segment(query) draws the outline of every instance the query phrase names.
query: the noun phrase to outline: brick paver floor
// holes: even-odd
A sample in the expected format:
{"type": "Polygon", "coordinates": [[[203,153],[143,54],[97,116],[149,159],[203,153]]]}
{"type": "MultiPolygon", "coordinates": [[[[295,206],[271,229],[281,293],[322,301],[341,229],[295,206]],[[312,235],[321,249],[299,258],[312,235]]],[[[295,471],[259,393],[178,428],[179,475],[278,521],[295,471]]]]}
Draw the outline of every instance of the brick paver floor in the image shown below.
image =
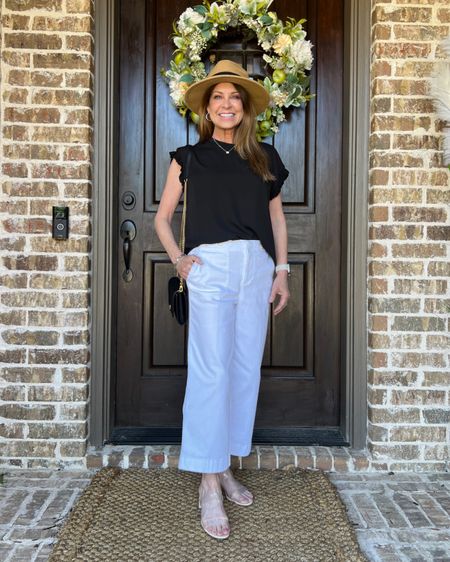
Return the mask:
{"type": "MultiPolygon", "coordinates": [[[[418,562],[450,562],[450,473],[430,474],[406,473],[389,474],[383,473],[330,473],[330,478],[336,486],[348,509],[348,515],[355,527],[361,547],[370,561],[391,562],[411,561],[418,562]]],[[[8,470],[4,476],[4,484],[0,488],[0,562],[46,561],[54,543],[59,529],[84,488],[89,482],[95,471],[19,470],[8,470]]]]}
{"type": "Polygon", "coordinates": [[[366,473],[362,474],[340,473],[330,473],[330,478],[337,488],[348,510],[348,515],[355,527],[360,545],[369,560],[387,562],[423,562],[427,561],[440,562],[450,562],[450,474],[446,473],[427,474],[411,473],[366,473]]]}

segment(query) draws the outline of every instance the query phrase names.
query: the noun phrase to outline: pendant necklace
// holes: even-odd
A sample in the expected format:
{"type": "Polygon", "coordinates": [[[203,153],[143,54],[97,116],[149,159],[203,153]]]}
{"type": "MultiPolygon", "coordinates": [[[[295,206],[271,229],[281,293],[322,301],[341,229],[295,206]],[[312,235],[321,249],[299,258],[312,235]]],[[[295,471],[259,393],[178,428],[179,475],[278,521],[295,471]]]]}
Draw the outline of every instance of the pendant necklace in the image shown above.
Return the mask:
{"type": "Polygon", "coordinates": [[[212,138],[213,140],[220,149],[224,151],[227,155],[235,148],[235,145],[233,145],[233,147],[231,149],[227,150],[220,145],[213,136],[212,138]]]}

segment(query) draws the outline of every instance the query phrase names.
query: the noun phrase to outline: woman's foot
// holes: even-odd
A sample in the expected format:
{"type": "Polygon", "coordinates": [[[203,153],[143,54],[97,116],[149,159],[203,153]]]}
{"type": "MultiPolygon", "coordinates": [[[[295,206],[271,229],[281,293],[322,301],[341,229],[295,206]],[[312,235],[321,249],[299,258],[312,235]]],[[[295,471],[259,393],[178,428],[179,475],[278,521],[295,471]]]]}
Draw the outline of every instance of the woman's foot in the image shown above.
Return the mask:
{"type": "Polygon", "coordinates": [[[215,538],[220,539],[224,539],[228,537],[230,533],[230,528],[228,519],[223,506],[223,497],[219,482],[216,475],[208,475],[206,478],[204,477],[199,487],[199,508],[201,508],[201,524],[206,533],[215,538]]]}
{"type": "Polygon", "coordinates": [[[253,502],[253,497],[252,493],[248,490],[240,483],[235,479],[229,467],[226,471],[219,473],[219,480],[222,487],[224,488],[226,496],[230,501],[232,501],[238,505],[245,506],[251,505],[253,502]]]}

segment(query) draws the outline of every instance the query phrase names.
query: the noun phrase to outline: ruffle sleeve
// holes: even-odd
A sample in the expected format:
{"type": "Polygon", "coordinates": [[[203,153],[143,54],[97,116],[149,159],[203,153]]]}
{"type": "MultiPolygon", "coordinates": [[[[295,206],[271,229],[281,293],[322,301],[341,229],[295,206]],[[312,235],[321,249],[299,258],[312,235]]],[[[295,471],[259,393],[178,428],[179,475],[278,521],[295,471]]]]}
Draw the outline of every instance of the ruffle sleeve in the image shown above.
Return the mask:
{"type": "Polygon", "coordinates": [[[179,177],[180,183],[183,184],[185,179],[186,167],[186,161],[187,153],[189,149],[189,145],[179,147],[175,150],[169,152],[171,162],[173,157],[181,167],[181,171],[179,177]]]}
{"type": "Polygon", "coordinates": [[[289,175],[289,171],[285,167],[283,162],[277,150],[271,145],[270,156],[270,168],[272,172],[276,179],[270,182],[270,200],[277,196],[280,192],[283,184],[289,175]]]}

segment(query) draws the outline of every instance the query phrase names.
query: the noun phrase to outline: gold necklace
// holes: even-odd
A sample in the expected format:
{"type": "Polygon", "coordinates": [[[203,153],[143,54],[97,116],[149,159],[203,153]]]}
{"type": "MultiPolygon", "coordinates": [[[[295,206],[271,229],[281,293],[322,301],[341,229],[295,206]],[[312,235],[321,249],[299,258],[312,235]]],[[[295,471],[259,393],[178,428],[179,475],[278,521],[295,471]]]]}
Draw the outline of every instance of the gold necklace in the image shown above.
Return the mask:
{"type": "Polygon", "coordinates": [[[220,145],[213,136],[212,138],[213,140],[219,148],[220,148],[227,154],[228,154],[235,148],[235,144],[230,150],[227,150],[220,145]]]}

